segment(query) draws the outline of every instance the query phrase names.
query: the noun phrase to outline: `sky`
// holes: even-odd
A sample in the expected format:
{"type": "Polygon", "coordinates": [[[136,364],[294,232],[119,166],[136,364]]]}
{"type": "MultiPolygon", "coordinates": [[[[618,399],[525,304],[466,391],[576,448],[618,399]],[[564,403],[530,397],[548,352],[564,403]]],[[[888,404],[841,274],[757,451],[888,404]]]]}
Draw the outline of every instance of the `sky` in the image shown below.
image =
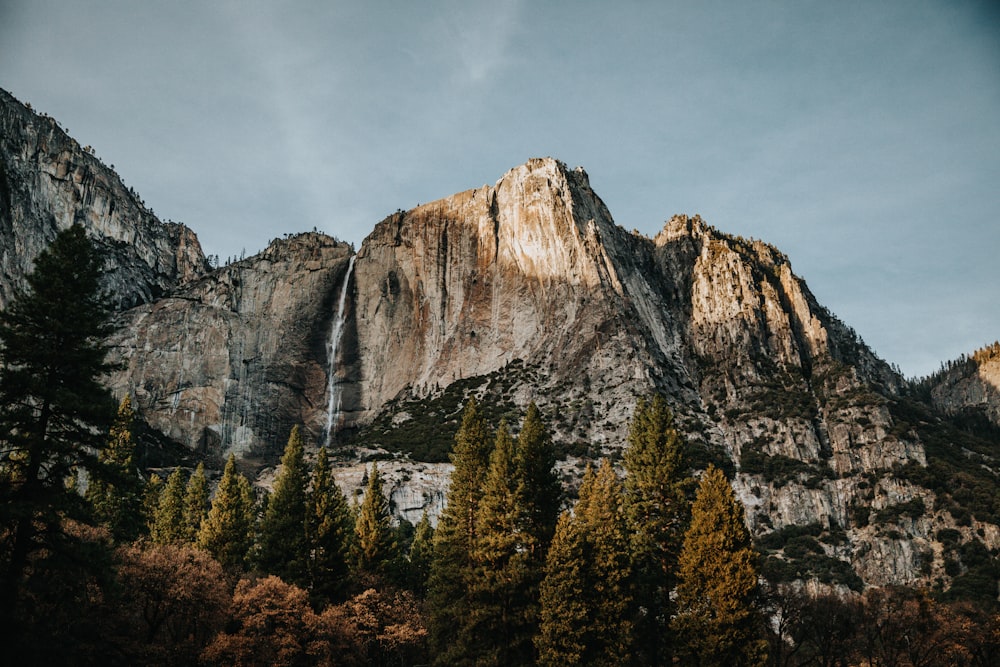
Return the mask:
{"type": "Polygon", "coordinates": [[[0,86],[49,115],[114,168],[160,218],[184,222],[197,232],[206,253],[225,257],[259,252],[274,238],[315,228],[357,245],[385,215],[498,180],[507,170],[533,157],[551,156],[584,169],[619,225],[654,236],[674,213],[698,214],[723,231],[777,245],[820,301],[906,376],[921,376],[1000,337],[1000,3],[985,1],[782,2],[398,1],[339,2],[0,0],[0,86]]]}

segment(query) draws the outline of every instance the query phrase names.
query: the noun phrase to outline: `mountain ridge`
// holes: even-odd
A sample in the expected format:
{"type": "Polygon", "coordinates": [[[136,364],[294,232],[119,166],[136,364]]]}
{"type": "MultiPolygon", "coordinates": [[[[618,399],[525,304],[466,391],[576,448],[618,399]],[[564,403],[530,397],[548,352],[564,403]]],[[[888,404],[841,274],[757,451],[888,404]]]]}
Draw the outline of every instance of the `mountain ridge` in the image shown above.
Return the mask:
{"type": "Polygon", "coordinates": [[[138,415],[156,432],[217,465],[231,451],[266,481],[291,426],[299,422],[312,445],[322,444],[331,422],[345,486],[355,484],[357,455],[386,458],[387,487],[399,515],[414,521],[425,508],[440,511],[449,442],[461,404],[472,394],[513,423],[532,400],[542,409],[560,451],[559,469],[570,487],[590,459],[620,456],[635,399],[655,391],[667,396],[699,466],[714,461],[728,470],[752,531],[764,547],[772,576],[815,579],[833,586],[894,583],[943,584],[965,574],[959,555],[936,536],[943,530],[957,531],[962,541],[1000,550],[1000,508],[963,498],[965,480],[995,492],[1000,448],[989,430],[965,435],[948,421],[970,403],[997,405],[989,384],[934,380],[927,400],[817,301],[784,254],[765,243],[724,234],[695,216],[673,216],[653,239],[628,232],[616,224],[582,169],[540,157],[507,171],[497,182],[390,215],[377,224],[358,250],[323,234],[306,233],[275,241],[257,255],[213,269],[205,260],[190,229],[160,223],[114,175],[49,121],[33,115],[5,94],[1,102],[4,244],[4,289],[13,291],[55,229],[80,221],[110,259],[108,287],[119,292],[118,333],[109,341],[122,368],[109,379],[116,395],[132,394],[138,415]],[[820,538],[807,554],[786,547],[783,539],[805,526],[820,538]],[[337,358],[328,358],[336,317],[343,317],[337,358]],[[342,409],[329,415],[330,389],[340,392],[342,409]]]}

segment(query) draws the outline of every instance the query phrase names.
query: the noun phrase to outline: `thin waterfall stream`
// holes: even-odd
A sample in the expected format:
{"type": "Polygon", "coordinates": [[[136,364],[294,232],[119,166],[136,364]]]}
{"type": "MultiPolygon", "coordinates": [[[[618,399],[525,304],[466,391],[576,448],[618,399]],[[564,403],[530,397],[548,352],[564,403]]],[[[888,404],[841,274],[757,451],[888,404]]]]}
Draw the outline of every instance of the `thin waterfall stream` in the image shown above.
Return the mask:
{"type": "Polygon", "coordinates": [[[328,346],[328,400],[324,442],[329,446],[338,426],[341,406],[341,393],[339,384],[336,380],[338,349],[343,334],[348,287],[355,263],[356,255],[351,255],[340,293],[336,316],[333,321],[328,346]]]}

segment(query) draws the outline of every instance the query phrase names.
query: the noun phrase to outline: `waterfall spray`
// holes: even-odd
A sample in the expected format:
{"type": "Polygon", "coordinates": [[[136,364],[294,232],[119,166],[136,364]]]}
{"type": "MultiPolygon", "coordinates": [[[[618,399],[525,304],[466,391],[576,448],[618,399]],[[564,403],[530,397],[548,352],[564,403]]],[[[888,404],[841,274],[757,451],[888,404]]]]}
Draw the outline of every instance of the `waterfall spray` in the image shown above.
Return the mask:
{"type": "Polygon", "coordinates": [[[324,442],[329,446],[338,424],[341,405],[341,393],[339,385],[336,381],[336,372],[338,349],[344,326],[344,316],[348,287],[355,262],[356,255],[351,255],[340,293],[336,316],[333,321],[328,346],[328,384],[327,389],[328,395],[327,416],[324,442]]]}

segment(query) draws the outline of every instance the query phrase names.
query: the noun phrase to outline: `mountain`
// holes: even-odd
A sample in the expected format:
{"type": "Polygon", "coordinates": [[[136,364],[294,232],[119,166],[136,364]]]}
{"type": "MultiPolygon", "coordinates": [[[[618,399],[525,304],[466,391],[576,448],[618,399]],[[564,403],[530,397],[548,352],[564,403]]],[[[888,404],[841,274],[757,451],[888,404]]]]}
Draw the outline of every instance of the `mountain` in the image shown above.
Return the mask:
{"type": "Polygon", "coordinates": [[[181,223],[162,224],[131,189],[88,148],[83,148],[65,133],[53,118],[36,114],[0,88],[0,307],[5,306],[23,285],[23,277],[32,270],[35,257],[50,243],[58,231],[79,222],[86,228],[106,259],[106,284],[119,309],[150,301],[209,269],[195,234],[181,223]]]}
{"type": "MultiPolygon", "coordinates": [[[[998,482],[997,375],[993,356],[920,384],[906,381],[815,299],[782,252],[761,241],[727,235],[694,216],[674,216],[653,239],[618,227],[583,172],[549,158],[530,160],[488,185],[387,216],[357,249],[316,232],[275,240],[262,253],[216,269],[207,266],[189,229],[159,222],[113,173],[62,133],[51,119],[37,117],[7,95],[3,101],[3,232],[24,241],[4,248],[41,249],[56,227],[79,219],[109,254],[109,286],[120,290],[119,329],[111,342],[123,366],[109,381],[118,396],[128,392],[149,431],[212,463],[235,451],[245,467],[267,479],[293,424],[300,423],[313,446],[331,441],[339,455],[338,479],[344,487],[359,487],[365,459],[377,457],[397,514],[414,522],[423,510],[439,511],[446,487],[448,450],[464,400],[477,395],[494,423],[505,417],[515,428],[527,403],[538,403],[560,450],[559,471],[572,489],[588,460],[620,456],[635,400],[654,391],[666,394],[700,467],[712,461],[729,471],[771,579],[813,579],[832,586],[893,583],[968,584],[985,572],[981,554],[1000,549],[998,482]],[[986,416],[970,426],[969,409],[986,416]]],[[[5,282],[14,287],[31,265],[13,250],[4,256],[5,282]]]]}

